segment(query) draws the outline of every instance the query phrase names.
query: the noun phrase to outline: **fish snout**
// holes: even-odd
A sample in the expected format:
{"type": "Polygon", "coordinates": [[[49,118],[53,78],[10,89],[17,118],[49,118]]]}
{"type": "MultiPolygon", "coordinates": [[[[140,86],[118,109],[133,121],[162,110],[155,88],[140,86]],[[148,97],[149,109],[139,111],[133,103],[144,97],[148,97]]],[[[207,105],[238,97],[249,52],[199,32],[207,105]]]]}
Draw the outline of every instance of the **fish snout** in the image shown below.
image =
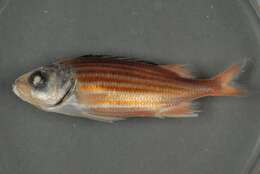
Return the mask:
{"type": "Polygon", "coordinates": [[[23,82],[21,78],[22,77],[17,78],[19,79],[16,79],[12,85],[12,89],[16,96],[19,96],[17,97],[22,98],[21,94],[23,93],[22,89],[24,88],[22,86],[23,82]]]}
{"type": "Polygon", "coordinates": [[[14,82],[12,85],[12,90],[15,94],[15,95],[19,96],[19,93],[16,87],[16,83],[14,82]]]}
{"type": "Polygon", "coordinates": [[[27,101],[28,101],[30,93],[30,89],[27,82],[26,78],[28,77],[24,76],[20,76],[20,77],[16,79],[12,85],[12,89],[16,96],[17,96],[21,99],[27,101]]]}

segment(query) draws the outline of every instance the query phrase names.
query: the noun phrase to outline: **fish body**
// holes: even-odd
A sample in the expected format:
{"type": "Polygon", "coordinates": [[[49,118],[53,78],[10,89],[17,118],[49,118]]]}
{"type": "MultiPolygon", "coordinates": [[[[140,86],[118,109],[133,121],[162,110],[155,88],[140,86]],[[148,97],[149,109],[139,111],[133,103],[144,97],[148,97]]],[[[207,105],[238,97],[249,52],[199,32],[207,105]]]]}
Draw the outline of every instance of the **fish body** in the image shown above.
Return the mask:
{"type": "Polygon", "coordinates": [[[225,71],[214,77],[209,79],[197,79],[193,77],[192,73],[183,66],[178,64],[160,65],[148,62],[132,59],[116,57],[100,56],[83,56],[78,58],[61,60],[51,65],[39,68],[23,75],[16,80],[13,88],[15,93],[24,100],[46,111],[61,113],[73,116],[85,117],[102,121],[112,121],[121,120],[130,117],[154,117],[158,118],[171,117],[188,117],[197,116],[199,111],[192,102],[196,99],[208,96],[229,96],[242,95],[247,92],[237,87],[232,86],[231,81],[237,76],[241,69],[239,65],[235,64],[231,66],[225,71]]]}

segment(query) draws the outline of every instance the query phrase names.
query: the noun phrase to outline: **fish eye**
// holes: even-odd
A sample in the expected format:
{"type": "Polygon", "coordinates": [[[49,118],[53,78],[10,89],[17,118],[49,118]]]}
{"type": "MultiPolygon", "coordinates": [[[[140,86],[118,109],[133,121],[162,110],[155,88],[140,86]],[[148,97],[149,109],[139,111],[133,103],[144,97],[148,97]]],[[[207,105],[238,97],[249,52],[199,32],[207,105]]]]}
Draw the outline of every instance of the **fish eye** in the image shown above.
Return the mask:
{"type": "Polygon", "coordinates": [[[41,71],[37,71],[33,73],[32,73],[29,78],[29,82],[32,87],[38,90],[42,90],[42,89],[46,88],[48,80],[48,74],[45,72],[41,71]]]}

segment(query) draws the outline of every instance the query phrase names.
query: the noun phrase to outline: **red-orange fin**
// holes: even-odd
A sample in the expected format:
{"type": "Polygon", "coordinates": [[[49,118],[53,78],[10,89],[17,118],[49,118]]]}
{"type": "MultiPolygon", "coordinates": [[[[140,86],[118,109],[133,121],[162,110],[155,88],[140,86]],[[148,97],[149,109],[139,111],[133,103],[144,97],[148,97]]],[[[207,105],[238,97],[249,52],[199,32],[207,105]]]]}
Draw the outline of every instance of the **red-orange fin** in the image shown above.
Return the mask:
{"type": "Polygon", "coordinates": [[[197,109],[196,104],[195,104],[191,102],[182,102],[182,103],[164,108],[163,108],[158,112],[156,113],[156,117],[161,118],[166,118],[164,117],[171,118],[175,118],[192,117],[196,117],[198,116],[198,112],[201,112],[197,109]]]}
{"type": "Polygon", "coordinates": [[[193,76],[191,71],[187,69],[185,65],[177,64],[167,64],[165,65],[159,65],[163,68],[166,69],[175,73],[181,77],[185,78],[192,79],[195,77],[193,76]]]}
{"type": "Polygon", "coordinates": [[[240,87],[236,84],[234,80],[236,79],[243,70],[242,71],[241,65],[237,64],[233,64],[223,72],[214,77],[212,80],[215,81],[216,85],[216,93],[212,95],[219,96],[243,96],[247,94],[247,90],[244,89],[240,87]]]}

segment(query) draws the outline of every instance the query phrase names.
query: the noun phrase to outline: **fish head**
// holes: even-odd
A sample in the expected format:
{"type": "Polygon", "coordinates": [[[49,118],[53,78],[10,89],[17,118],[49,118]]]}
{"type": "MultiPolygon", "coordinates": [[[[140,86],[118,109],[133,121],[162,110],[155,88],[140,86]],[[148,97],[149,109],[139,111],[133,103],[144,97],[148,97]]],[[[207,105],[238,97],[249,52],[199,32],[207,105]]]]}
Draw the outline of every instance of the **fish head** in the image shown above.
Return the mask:
{"type": "Polygon", "coordinates": [[[42,109],[47,110],[52,107],[56,106],[63,102],[67,95],[68,96],[74,85],[73,75],[68,68],[64,68],[58,65],[50,65],[41,67],[29,72],[22,75],[16,79],[13,85],[13,91],[18,97],[27,102],[37,107],[42,109]]]}

